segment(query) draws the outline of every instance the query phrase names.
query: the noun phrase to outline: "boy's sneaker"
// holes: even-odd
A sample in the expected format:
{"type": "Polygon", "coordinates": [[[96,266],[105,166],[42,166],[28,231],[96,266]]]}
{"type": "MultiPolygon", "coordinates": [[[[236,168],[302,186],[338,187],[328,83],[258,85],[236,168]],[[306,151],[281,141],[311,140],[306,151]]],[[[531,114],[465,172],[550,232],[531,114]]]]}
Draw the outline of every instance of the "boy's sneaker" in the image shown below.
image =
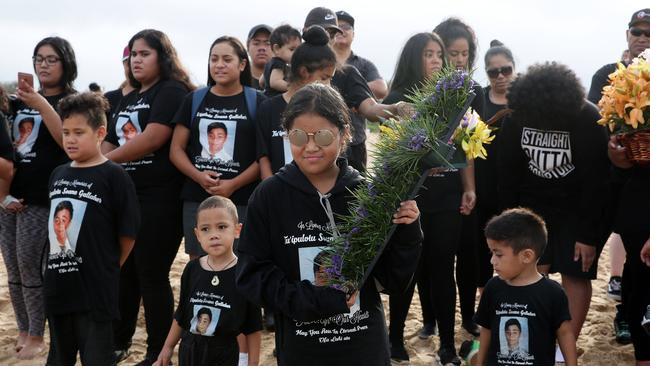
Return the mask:
{"type": "Polygon", "coordinates": [[[647,334],[650,335],[650,305],[648,305],[647,308],[646,312],[643,317],[641,323],[641,325],[644,329],[647,334]]]}
{"type": "Polygon", "coordinates": [[[608,285],[607,296],[611,299],[615,300],[616,301],[621,301],[622,287],[622,278],[619,276],[612,276],[609,281],[608,285]]]}
{"type": "Polygon", "coordinates": [[[128,349],[119,349],[114,351],[114,355],[115,361],[116,364],[121,362],[125,360],[129,355],[130,354],[128,349]]]}
{"type": "Polygon", "coordinates": [[[437,355],[437,358],[441,366],[458,366],[462,363],[460,359],[457,355],[455,349],[453,345],[441,345],[437,355]]]}
{"type": "Polygon", "coordinates": [[[393,364],[405,365],[410,363],[410,359],[406,350],[403,342],[391,342],[390,349],[390,357],[393,364]]]}
{"type": "Polygon", "coordinates": [[[472,365],[471,361],[474,356],[478,353],[480,344],[478,340],[467,340],[462,343],[458,353],[458,355],[462,358],[466,365],[472,365]]]}
{"type": "Polygon", "coordinates": [[[614,319],[614,323],[615,339],[617,343],[624,345],[629,344],[632,342],[630,330],[627,321],[623,320],[621,316],[618,314],[614,319]]]}
{"type": "Polygon", "coordinates": [[[418,331],[418,338],[425,340],[430,338],[432,336],[437,334],[437,328],[435,324],[427,324],[425,323],[422,328],[418,331]]]}

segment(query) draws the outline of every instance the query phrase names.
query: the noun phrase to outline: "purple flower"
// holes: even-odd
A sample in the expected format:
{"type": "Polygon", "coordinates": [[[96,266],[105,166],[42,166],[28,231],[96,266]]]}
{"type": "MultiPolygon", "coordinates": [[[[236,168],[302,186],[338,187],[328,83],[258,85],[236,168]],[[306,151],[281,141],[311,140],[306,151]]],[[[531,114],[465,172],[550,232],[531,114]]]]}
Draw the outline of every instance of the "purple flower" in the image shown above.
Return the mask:
{"type": "Polygon", "coordinates": [[[461,127],[464,128],[468,127],[469,123],[468,120],[467,115],[464,115],[461,122],[461,127]]]}
{"type": "Polygon", "coordinates": [[[356,209],[356,213],[360,219],[364,219],[368,216],[368,212],[366,208],[362,206],[360,206],[356,209]]]}
{"type": "Polygon", "coordinates": [[[352,228],[350,232],[350,235],[353,235],[359,232],[360,230],[360,228],[355,226],[355,227],[352,228]]]}
{"type": "Polygon", "coordinates": [[[408,145],[408,148],[414,151],[418,151],[422,149],[427,139],[426,135],[422,132],[424,131],[419,131],[413,136],[412,136],[408,145]]]}
{"type": "Polygon", "coordinates": [[[327,273],[328,277],[332,278],[339,277],[341,274],[342,266],[343,262],[341,256],[337,254],[334,254],[331,259],[330,266],[324,271],[327,273]]]}
{"type": "Polygon", "coordinates": [[[368,192],[371,197],[376,197],[377,193],[374,185],[370,182],[367,185],[368,192]]]}

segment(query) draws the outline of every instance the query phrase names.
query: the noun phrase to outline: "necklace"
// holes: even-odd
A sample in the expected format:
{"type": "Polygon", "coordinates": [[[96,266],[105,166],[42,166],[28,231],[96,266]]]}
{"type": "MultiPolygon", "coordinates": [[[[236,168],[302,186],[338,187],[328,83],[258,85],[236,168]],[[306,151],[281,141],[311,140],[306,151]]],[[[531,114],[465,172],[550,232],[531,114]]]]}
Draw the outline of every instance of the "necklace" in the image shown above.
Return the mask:
{"type": "MultiPolygon", "coordinates": [[[[211,270],[215,272],[223,271],[225,269],[238,259],[236,255],[230,262],[229,262],[225,265],[218,271],[210,264],[210,258],[209,255],[206,259],[206,262],[211,270]]],[[[218,286],[220,282],[217,274],[215,274],[212,279],[211,284],[214,286],[218,286]]]]}

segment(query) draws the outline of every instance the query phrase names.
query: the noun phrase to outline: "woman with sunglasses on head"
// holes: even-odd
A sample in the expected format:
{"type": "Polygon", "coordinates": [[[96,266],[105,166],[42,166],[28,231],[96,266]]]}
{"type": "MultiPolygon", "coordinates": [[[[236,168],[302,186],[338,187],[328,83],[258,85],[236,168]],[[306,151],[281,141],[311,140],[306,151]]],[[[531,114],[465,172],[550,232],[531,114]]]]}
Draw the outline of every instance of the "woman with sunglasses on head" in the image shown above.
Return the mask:
{"type": "MultiPolygon", "coordinates": [[[[463,213],[459,242],[457,246],[456,275],[462,320],[462,327],[473,336],[479,336],[479,329],[473,320],[475,310],[476,284],[478,276],[476,258],[476,217],[473,210],[476,200],[474,174],[474,169],[472,165],[465,170],[465,183],[472,188],[467,190],[465,197],[470,208],[463,213]]],[[[473,71],[477,53],[477,40],[473,29],[461,20],[457,18],[448,18],[434,28],[434,32],[438,33],[444,42],[449,56],[450,63],[455,67],[469,72],[473,71]]],[[[483,88],[475,81],[473,91],[476,95],[471,106],[480,116],[484,117],[485,104],[483,88]]]]}
{"type": "Polygon", "coordinates": [[[262,103],[258,120],[264,149],[263,156],[260,160],[261,173],[263,180],[278,172],[281,168],[293,160],[291,153],[290,144],[282,125],[282,114],[294,94],[304,86],[311,83],[320,83],[329,85],[336,69],[336,56],[333,50],[328,46],[329,38],[325,30],[319,26],[312,26],[302,35],[304,42],[294,52],[291,59],[291,73],[289,77],[289,88],[285,93],[270,98],[262,103]]]}
{"type": "Polygon", "coordinates": [[[108,127],[108,133],[102,147],[107,158],[122,164],[134,181],[141,209],[141,224],[133,251],[122,268],[120,283],[120,320],[114,328],[116,355],[118,360],[126,356],[134,333],[141,298],[144,306],[147,335],[147,352],[144,360],[138,365],[150,365],[158,356],[171,325],[173,310],[173,295],[169,280],[169,272],[182,238],[182,207],[180,197],[182,177],[169,160],[169,147],[172,134],[171,120],[187,92],[194,88],[169,38],[162,31],[147,29],[134,34],[128,45],[131,52],[129,58],[130,68],[128,76],[130,82],[136,89],[122,98],[108,127]],[[131,123],[137,132],[132,139],[125,126],[131,123]]]}
{"type": "MultiPolygon", "coordinates": [[[[483,229],[490,218],[499,213],[498,209],[497,190],[498,179],[496,161],[497,163],[499,139],[497,136],[489,145],[484,146],[487,152],[488,160],[479,159],[475,160],[475,172],[477,196],[476,214],[477,218],[476,234],[478,253],[478,276],[476,284],[481,291],[487,282],[493,275],[493,269],[490,262],[491,254],[483,233],[483,229]]],[[[505,109],[507,105],[506,94],[509,85],[515,77],[515,63],[512,51],[497,40],[493,40],[484,58],[486,70],[490,85],[484,88],[485,94],[485,110],[484,117],[487,121],[500,111],[505,109]]],[[[495,137],[499,133],[502,117],[497,119],[492,125],[495,137]]]]}
{"type": "Polygon", "coordinates": [[[48,184],[50,174],[55,167],[64,163],[68,160],[62,146],[61,120],[53,107],[64,97],[75,92],[73,83],[77,76],[77,68],[75,54],[69,42],[59,37],[47,37],[36,45],[32,57],[34,70],[40,85],[38,91],[24,79],[19,80],[16,100],[11,102],[13,126],[11,133],[15,141],[20,141],[20,145],[15,147],[17,152],[13,179],[0,180],[0,241],[8,276],[9,290],[18,325],[19,335],[15,345],[18,359],[32,359],[43,350],[43,334],[45,322],[44,302],[41,275],[41,265],[48,233],[47,224],[49,211],[48,184]]]}
{"type": "Polygon", "coordinates": [[[328,275],[315,265],[319,254],[329,243],[336,230],[338,214],[347,214],[352,196],[350,191],[363,182],[361,176],[340,157],[350,136],[350,119],[347,106],[338,92],[326,85],[313,83],[303,87],[293,95],[284,112],[283,127],[288,133],[293,162],[260,184],[251,197],[247,223],[244,227],[239,248],[240,254],[237,275],[237,288],[251,300],[275,312],[277,357],[279,365],[334,365],[389,366],[390,359],[379,289],[389,293],[404,291],[415,270],[420,250],[421,234],[418,217],[419,211],[414,201],[403,202],[393,217],[393,223],[400,224],[393,238],[382,255],[369,280],[358,291],[348,294],[328,286],[319,286],[328,275]]]}
{"type": "MultiPolygon", "coordinates": [[[[424,235],[423,250],[416,276],[420,301],[422,306],[423,326],[418,335],[424,339],[433,335],[435,327],[434,302],[444,297],[433,299],[431,295],[432,281],[441,281],[440,276],[435,268],[444,268],[437,262],[446,257],[453,262],[454,253],[445,256],[442,248],[453,246],[435,231],[441,231],[433,224],[439,222],[446,226],[448,222],[443,220],[447,215],[440,212],[441,202],[448,201],[447,208],[452,216],[456,216],[461,193],[456,200],[450,200],[443,197],[449,190],[460,192],[461,186],[457,173],[441,173],[428,178],[424,183],[426,188],[419,192],[417,202],[422,211],[422,218],[424,235]],[[440,185],[449,185],[446,189],[440,185]]],[[[437,34],[424,32],[411,36],[404,46],[399,57],[389,93],[384,102],[389,104],[407,100],[407,96],[417,89],[425,82],[441,70],[447,61],[444,44],[437,34]]],[[[405,292],[389,296],[390,318],[389,333],[391,360],[396,363],[408,363],[409,357],[404,346],[404,326],[415,288],[414,280],[405,292]]]]}

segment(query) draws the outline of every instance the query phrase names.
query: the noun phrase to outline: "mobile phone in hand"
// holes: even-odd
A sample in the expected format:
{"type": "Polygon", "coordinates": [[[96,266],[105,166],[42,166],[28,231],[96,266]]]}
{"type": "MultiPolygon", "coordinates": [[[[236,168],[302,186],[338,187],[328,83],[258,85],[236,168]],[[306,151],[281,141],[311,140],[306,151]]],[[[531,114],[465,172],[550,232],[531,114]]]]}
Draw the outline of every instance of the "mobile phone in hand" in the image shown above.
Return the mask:
{"type": "Polygon", "coordinates": [[[34,78],[32,74],[30,73],[18,72],[18,78],[17,76],[18,84],[18,88],[20,88],[21,81],[24,80],[32,89],[34,86],[34,78]]]}

